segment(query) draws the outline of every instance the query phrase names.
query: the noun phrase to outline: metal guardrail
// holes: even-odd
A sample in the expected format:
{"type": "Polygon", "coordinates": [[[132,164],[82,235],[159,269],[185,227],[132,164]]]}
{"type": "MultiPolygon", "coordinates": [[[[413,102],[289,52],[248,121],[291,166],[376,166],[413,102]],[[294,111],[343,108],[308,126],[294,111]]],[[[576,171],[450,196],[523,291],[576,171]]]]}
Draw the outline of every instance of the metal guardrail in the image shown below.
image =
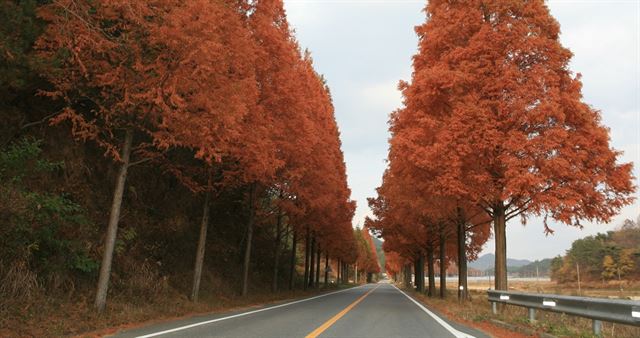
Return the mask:
{"type": "Polygon", "coordinates": [[[488,299],[492,304],[493,314],[497,313],[497,303],[519,306],[528,308],[529,320],[535,322],[535,317],[536,309],[567,314],[582,317],[593,319],[593,333],[596,335],[601,335],[602,321],[618,323],[636,326],[640,326],[640,302],[628,300],[620,300],[586,297],[567,296],[550,294],[539,294],[493,290],[488,290],[488,299]]]}

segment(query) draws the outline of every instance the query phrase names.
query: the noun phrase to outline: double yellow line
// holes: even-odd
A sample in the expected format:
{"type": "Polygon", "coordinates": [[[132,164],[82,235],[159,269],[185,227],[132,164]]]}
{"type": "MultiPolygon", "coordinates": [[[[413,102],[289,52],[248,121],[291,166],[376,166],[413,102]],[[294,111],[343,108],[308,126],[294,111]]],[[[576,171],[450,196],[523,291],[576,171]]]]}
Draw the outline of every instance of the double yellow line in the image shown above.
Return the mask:
{"type": "Polygon", "coordinates": [[[378,285],[367,292],[345,308],[333,317],[323,324],[307,335],[305,338],[316,338],[330,327],[347,313],[352,309],[359,303],[376,289],[380,286],[378,285]]]}

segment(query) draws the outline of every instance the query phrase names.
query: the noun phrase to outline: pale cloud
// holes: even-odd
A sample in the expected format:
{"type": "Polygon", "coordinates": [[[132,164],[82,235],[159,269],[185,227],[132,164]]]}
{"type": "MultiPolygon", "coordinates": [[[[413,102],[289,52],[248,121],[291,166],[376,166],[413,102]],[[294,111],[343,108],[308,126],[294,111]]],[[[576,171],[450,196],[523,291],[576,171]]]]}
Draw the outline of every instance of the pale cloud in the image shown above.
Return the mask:
{"type": "Polygon", "coordinates": [[[398,88],[398,80],[395,79],[390,81],[371,85],[363,87],[361,91],[361,98],[365,105],[378,107],[386,112],[390,112],[401,106],[402,102],[402,96],[398,88]]]}

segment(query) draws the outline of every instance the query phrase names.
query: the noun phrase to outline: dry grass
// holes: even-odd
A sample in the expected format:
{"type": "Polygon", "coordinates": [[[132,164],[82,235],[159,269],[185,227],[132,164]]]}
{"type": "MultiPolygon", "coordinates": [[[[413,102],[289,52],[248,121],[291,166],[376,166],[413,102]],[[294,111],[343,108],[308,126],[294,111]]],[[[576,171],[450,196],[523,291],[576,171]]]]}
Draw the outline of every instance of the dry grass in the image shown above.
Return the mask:
{"type": "MultiPolygon", "coordinates": [[[[624,281],[620,282],[616,281],[600,282],[582,282],[579,289],[577,283],[569,283],[561,284],[551,281],[509,281],[509,288],[516,291],[568,295],[592,297],[613,298],[631,298],[635,299],[640,297],[640,281],[624,281]]],[[[477,281],[469,281],[468,286],[470,290],[484,291],[493,286],[486,281],[479,282],[477,281]]],[[[457,287],[457,283],[452,283],[452,287],[457,287]]]]}
{"type": "Polygon", "coordinates": [[[36,274],[31,271],[24,260],[17,260],[4,271],[4,264],[0,263],[0,297],[4,299],[30,299],[34,297],[40,289],[36,274]]]}
{"type": "MultiPolygon", "coordinates": [[[[470,324],[492,335],[499,337],[504,335],[498,331],[494,331],[495,326],[491,322],[491,318],[512,324],[532,332],[545,333],[560,337],[594,337],[592,333],[592,321],[589,319],[538,310],[535,323],[530,323],[527,318],[527,308],[512,306],[507,306],[506,310],[497,315],[493,315],[485,291],[488,287],[487,282],[482,286],[470,283],[471,301],[459,303],[456,298],[456,283],[448,284],[451,291],[448,295],[448,299],[430,298],[420,295],[416,295],[419,299],[452,319],[470,324]]],[[[570,285],[558,285],[552,282],[518,282],[510,283],[510,289],[521,291],[573,295],[577,295],[577,290],[570,285]]],[[[638,295],[638,283],[629,283],[622,295],[616,285],[610,285],[606,288],[597,288],[598,283],[581,286],[582,296],[620,296],[624,297],[638,295]]],[[[602,332],[604,337],[627,338],[640,337],[640,328],[626,325],[603,322],[602,332]]],[[[504,337],[514,337],[512,333],[504,337]]]]}

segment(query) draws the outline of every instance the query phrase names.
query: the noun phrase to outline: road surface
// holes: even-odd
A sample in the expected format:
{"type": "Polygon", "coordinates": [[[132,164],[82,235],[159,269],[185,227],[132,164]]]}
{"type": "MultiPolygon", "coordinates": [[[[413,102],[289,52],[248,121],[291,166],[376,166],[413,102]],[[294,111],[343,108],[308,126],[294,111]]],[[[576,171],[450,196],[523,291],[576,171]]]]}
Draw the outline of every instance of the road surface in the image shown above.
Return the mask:
{"type": "Polygon", "coordinates": [[[261,308],[230,313],[211,315],[164,323],[118,333],[115,337],[309,337],[432,337],[436,338],[459,337],[487,337],[480,332],[445,320],[424,307],[391,284],[380,283],[366,285],[291,302],[261,308]]]}

